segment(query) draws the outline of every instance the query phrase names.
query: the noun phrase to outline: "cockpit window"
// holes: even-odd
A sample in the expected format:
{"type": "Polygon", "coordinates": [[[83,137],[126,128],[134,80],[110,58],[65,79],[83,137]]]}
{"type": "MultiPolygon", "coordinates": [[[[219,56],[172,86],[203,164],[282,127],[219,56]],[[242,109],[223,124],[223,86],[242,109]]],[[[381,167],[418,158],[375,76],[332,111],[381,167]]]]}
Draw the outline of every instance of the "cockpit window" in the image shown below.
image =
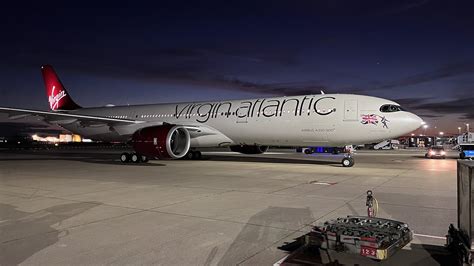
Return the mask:
{"type": "Polygon", "coordinates": [[[387,113],[390,112],[394,112],[403,111],[403,110],[399,105],[387,104],[386,105],[382,105],[380,108],[380,111],[383,112],[387,113]]]}

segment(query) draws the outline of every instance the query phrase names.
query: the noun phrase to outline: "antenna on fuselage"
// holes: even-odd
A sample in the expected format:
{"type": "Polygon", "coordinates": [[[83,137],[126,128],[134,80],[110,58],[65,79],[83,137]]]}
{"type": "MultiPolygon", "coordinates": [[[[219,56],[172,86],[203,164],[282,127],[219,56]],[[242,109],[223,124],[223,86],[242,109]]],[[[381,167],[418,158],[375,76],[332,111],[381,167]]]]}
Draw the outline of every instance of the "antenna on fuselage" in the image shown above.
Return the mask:
{"type": "Polygon", "coordinates": [[[323,90],[320,91],[323,96],[325,94],[323,90]]]}

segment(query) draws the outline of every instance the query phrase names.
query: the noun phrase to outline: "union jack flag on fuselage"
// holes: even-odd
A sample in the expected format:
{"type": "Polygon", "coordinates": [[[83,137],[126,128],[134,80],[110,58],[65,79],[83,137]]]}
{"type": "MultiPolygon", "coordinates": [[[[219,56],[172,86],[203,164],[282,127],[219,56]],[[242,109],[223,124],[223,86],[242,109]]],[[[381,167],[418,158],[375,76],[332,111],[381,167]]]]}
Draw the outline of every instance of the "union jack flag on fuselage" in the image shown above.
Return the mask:
{"type": "Polygon", "coordinates": [[[379,121],[378,120],[377,115],[373,114],[369,114],[367,115],[362,115],[362,119],[361,123],[364,124],[370,124],[377,125],[379,121]]]}

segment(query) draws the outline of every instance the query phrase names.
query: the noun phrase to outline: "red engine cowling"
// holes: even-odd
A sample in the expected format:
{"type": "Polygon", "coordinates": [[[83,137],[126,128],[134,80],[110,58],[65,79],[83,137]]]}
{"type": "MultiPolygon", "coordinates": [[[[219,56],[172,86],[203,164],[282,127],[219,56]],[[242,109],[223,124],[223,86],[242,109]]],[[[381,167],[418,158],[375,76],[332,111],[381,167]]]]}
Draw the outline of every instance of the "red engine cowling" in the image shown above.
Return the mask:
{"type": "Polygon", "coordinates": [[[184,157],[190,149],[190,135],[187,129],[181,126],[173,125],[163,125],[161,126],[154,126],[140,129],[135,132],[132,137],[132,144],[134,149],[137,153],[151,158],[168,159],[178,159],[184,157]]]}
{"type": "Polygon", "coordinates": [[[238,152],[244,154],[260,154],[264,153],[268,150],[268,146],[252,145],[233,145],[235,146],[230,146],[231,151],[238,152]]]}

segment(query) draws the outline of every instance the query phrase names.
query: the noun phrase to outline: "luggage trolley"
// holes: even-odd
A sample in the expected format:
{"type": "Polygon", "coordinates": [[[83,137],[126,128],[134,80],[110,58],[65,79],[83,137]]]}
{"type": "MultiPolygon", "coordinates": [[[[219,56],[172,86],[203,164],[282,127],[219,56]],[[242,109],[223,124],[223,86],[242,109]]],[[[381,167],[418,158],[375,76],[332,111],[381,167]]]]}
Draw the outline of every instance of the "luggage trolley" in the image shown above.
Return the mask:
{"type": "MultiPolygon", "coordinates": [[[[280,249],[293,252],[286,259],[289,265],[294,262],[302,262],[302,254],[314,252],[315,248],[319,250],[334,251],[360,255],[377,261],[386,260],[413,240],[413,233],[409,228],[407,224],[399,221],[375,217],[378,210],[378,203],[370,189],[367,193],[366,203],[368,216],[352,216],[342,217],[325,222],[322,226],[314,226],[310,232],[298,238],[294,242],[283,245],[280,249]]],[[[310,263],[306,255],[305,263],[310,263]]],[[[278,265],[285,265],[284,261],[278,265]]]]}
{"type": "Polygon", "coordinates": [[[340,252],[359,254],[363,256],[378,260],[386,260],[410,242],[413,238],[413,234],[406,224],[398,221],[380,218],[359,216],[348,216],[345,218],[338,218],[325,223],[324,226],[317,229],[325,239],[322,243],[321,248],[333,250],[340,252]]]}

